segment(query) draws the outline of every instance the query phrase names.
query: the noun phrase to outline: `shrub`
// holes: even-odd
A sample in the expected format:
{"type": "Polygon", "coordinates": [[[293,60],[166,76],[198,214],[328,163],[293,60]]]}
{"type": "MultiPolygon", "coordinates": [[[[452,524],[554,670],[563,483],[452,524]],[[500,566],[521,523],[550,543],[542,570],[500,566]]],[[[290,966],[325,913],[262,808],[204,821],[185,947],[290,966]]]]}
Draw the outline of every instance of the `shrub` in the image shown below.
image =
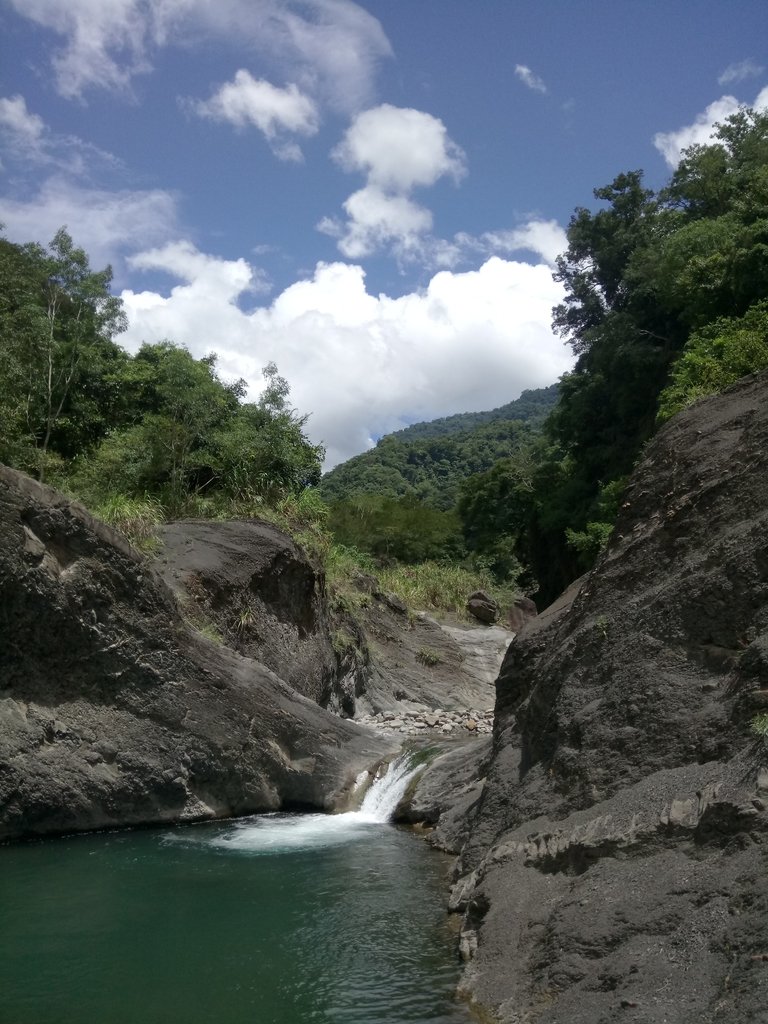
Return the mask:
{"type": "Polygon", "coordinates": [[[416,660],[427,667],[432,667],[441,663],[442,659],[441,655],[433,649],[425,647],[419,649],[416,655],[416,660]]]}

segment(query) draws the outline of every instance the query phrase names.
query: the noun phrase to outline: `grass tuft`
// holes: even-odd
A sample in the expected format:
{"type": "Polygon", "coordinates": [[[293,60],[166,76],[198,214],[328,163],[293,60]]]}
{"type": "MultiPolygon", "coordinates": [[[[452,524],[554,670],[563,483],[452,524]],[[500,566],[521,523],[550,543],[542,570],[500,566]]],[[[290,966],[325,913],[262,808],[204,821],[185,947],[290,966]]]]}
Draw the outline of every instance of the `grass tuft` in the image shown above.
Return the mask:
{"type": "Polygon", "coordinates": [[[112,495],[93,509],[94,515],[104,521],[126,537],[133,546],[145,553],[152,553],[157,547],[156,528],[165,521],[163,506],[156,499],[149,497],[141,499],[128,498],[122,495],[112,495]]]}

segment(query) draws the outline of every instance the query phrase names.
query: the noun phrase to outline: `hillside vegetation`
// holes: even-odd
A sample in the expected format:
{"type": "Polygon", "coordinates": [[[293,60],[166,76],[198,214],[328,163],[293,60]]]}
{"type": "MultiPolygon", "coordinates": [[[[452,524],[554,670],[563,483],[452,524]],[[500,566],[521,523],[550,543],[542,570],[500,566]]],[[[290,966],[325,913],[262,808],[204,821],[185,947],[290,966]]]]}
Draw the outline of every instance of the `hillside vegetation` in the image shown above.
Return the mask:
{"type": "Polygon", "coordinates": [[[566,287],[565,301],[553,311],[553,326],[578,356],[574,370],[559,382],[559,399],[540,432],[522,424],[491,422],[468,434],[452,433],[455,417],[383,438],[374,450],[333,471],[320,487],[335,504],[330,520],[340,536],[377,554],[399,556],[398,537],[416,535],[414,502],[421,502],[432,556],[456,557],[456,551],[490,567],[500,580],[518,573],[523,584],[548,601],[594,562],[615,521],[625,481],[643,447],[662,421],[699,399],[768,364],[768,115],[744,109],[717,128],[711,144],[690,146],[667,185],[656,193],[644,186],[642,171],[628,171],[594,192],[596,209],[577,208],[567,230],[568,248],[557,260],[556,278],[566,287]]]}
{"type": "Polygon", "coordinates": [[[768,114],[743,109],[718,128],[711,144],[690,146],[667,185],[656,193],[644,186],[642,171],[624,172],[595,193],[596,209],[577,208],[567,229],[568,249],[557,261],[556,277],[565,286],[565,301],[553,311],[553,326],[578,356],[574,370],[555,385],[488,412],[458,415],[407,427],[319,480],[323,449],[304,434],[305,418],[290,407],[288,385],[272,363],[265,368],[266,388],[259,402],[245,402],[245,382],[226,383],[217,375],[215,353],[198,360],[170,340],[154,340],[130,356],[115,340],[126,325],[121,302],[110,293],[111,270],[95,271],[64,229],[46,247],[0,241],[0,460],[70,492],[138,539],[150,540],[155,522],[180,515],[278,517],[311,541],[316,554],[326,558],[334,541],[344,553],[331,566],[357,559],[360,567],[422,573],[440,605],[438,579],[459,565],[472,579],[508,588],[517,582],[545,602],[591,565],[614,524],[627,475],[659,423],[701,398],[768,364],[768,114]]]}
{"type": "Polygon", "coordinates": [[[541,426],[557,402],[557,385],[548,388],[524,391],[520,398],[494,410],[461,414],[416,424],[381,438],[373,449],[356,456],[325,474],[319,486],[319,493],[328,502],[340,501],[352,495],[373,494],[394,498],[413,495],[426,505],[443,510],[453,508],[458,500],[461,485],[468,476],[488,470],[499,459],[510,455],[541,426]]]}

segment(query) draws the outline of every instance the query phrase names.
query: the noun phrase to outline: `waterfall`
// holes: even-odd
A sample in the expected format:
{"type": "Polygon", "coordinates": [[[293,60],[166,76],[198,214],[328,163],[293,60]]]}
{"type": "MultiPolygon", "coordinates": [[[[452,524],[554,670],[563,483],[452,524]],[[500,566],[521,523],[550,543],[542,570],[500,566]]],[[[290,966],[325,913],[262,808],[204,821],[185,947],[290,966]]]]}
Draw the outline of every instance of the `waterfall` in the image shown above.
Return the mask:
{"type": "Polygon", "coordinates": [[[409,784],[420,766],[414,763],[413,755],[409,753],[400,756],[397,760],[391,763],[386,774],[376,779],[366,793],[359,812],[357,812],[361,819],[372,822],[386,822],[391,819],[400,801],[406,793],[409,784]]]}
{"type": "MultiPolygon", "coordinates": [[[[338,814],[290,814],[278,812],[240,819],[221,826],[221,832],[205,841],[214,847],[249,854],[275,854],[306,851],[321,847],[333,846],[364,839],[374,827],[383,825],[390,821],[411,780],[422,765],[409,751],[390,764],[386,773],[376,778],[366,792],[359,810],[338,814]]],[[[362,785],[368,776],[367,771],[358,777],[356,788],[362,785]]],[[[187,832],[184,837],[191,838],[191,834],[187,832]]]]}

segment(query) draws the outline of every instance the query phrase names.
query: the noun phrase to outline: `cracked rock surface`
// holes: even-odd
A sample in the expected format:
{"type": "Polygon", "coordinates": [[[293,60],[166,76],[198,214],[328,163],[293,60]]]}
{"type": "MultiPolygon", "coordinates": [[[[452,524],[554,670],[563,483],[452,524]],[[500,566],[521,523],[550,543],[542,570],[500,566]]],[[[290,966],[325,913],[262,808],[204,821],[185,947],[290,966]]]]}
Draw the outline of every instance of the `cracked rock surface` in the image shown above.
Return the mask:
{"type": "Polygon", "coordinates": [[[463,915],[460,951],[467,964],[462,986],[465,997],[507,1024],[700,1024],[741,1024],[768,1020],[768,752],[749,724],[768,703],[768,374],[752,377],[674,418],[654,439],[630,481],[616,529],[596,568],[550,609],[524,627],[509,649],[498,678],[492,748],[472,803],[467,807],[451,907],[463,915]]]}

